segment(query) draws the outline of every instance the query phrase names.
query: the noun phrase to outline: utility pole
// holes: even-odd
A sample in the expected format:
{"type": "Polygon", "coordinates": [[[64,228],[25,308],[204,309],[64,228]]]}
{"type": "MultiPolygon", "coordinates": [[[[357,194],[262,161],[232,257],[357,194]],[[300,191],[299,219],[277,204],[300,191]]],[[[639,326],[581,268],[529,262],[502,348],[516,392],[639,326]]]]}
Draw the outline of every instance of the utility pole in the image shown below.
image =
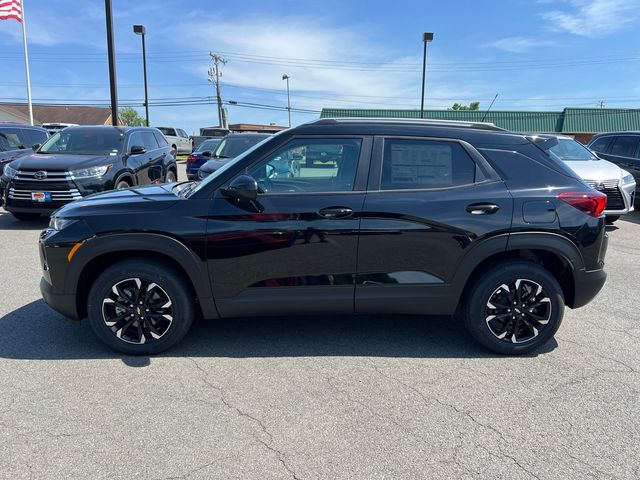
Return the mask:
{"type": "Polygon", "coordinates": [[[220,85],[220,78],[222,75],[221,66],[226,64],[228,61],[216,53],[209,52],[214,66],[209,69],[209,81],[215,85],[218,109],[219,126],[223,128],[228,128],[226,116],[223,109],[220,85]]]}
{"type": "Polygon", "coordinates": [[[291,127],[291,114],[290,93],[289,84],[290,76],[287,74],[283,74],[282,77],[283,80],[286,80],[287,98],[288,123],[288,126],[291,127]]]}
{"type": "Polygon", "coordinates": [[[105,0],[105,9],[108,57],[110,86],[111,108],[112,126],[118,126],[118,102],[117,91],[116,68],[116,62],[114,40],[113,29],[112,0],[105,0]]]}
{"type": "Polygon", "coordinates": [[[601,99],[598,103],[598,105],[600,108],[601,109],[605,108],[604,107],[604,101],[602,100],[601,99]]]}

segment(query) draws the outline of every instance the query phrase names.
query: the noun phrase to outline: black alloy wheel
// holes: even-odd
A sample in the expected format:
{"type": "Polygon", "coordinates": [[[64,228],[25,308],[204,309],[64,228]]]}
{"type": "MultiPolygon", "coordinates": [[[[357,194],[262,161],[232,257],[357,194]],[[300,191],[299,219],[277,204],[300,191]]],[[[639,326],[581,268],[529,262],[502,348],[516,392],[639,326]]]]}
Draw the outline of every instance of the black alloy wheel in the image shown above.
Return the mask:
{"type": "Polygon", "coordinates": [[[173,304],[168,294],[156,282],[150,282],[140,278],[128,278],[115,283],[102,302],[102,317],[107,327],[120,339],[128,343],[141,344],[157,340],[167,333],[173,321],[173,304]]]}
{"type": "Polygon", "coordinates": [[[494,291],[486,304],[485,320],[489,329],[497,339],[513,343],[521,343],[529,341],[538,336],[548,325],[551,317],[552,309],[551,301],[541,285],[532,280],[519,278],[507,284],[503,284],[494,291]]]}

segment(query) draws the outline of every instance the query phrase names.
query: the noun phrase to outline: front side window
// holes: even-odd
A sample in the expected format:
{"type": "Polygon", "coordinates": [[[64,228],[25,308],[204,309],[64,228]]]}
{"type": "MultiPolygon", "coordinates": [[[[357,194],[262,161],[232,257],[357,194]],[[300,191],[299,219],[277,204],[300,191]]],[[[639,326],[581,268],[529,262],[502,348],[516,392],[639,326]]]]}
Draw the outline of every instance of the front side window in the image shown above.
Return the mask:
{"type": "Polygon", "coordinates": [[[12,150],[23,149],[27,148],[26,144],[26,140],[23,135],[20,135],[18,129],[8,129],[6,130],[0,130],[0,135],[3,139],[3,144],[8,144],[8,150],[12,150]]]}
{"type": "Polygon", "coordinates": [[[103,155],[116,154],[120,151],[124,138],[124,133],[117,129],[113,128],[74,128],[65,129],[53,135],[38,151],[38,153],[59,153],[83,155],[103,155]]]}
{"type": "Polygon", "coordinates": [[[590,145],[590,149],[596,152],[600,152],[605,153],[608,145],[610,141],[610,137],[604,137],[597,139],[595,142],[590,145]]]}
{"type": "Polygon", "coordinates": [[[302,139],[294,140],[270,155],[251,168],[249,174],[256,179],[262,192],[266,193],[329,192],[352,191],[353,189],[362,141],[361,139],[324,139],[302,139]]]}
{"type": "Polygon", "coordinates": [[[640,138],[632,136],[620,136],[614,139],[611,149],[610,154],[613,155],[625,157],[634,157],[637,149],[640,138]]]}
{"type": "Polygon", "coordinates": [[[475,179],[476,165],[469,155],[459,143],[455,142],[428,140],[398,139],[385,139],[381,180],[381,190],[418,189],[443,188],[474,183],[475,179]]]}

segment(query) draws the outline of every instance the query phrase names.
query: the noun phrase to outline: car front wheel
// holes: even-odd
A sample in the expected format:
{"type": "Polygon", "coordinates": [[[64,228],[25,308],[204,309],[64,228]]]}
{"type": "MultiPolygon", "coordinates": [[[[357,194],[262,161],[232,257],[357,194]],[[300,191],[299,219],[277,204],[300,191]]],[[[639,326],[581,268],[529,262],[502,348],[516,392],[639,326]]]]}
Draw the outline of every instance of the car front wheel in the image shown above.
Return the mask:
{"type": "Polygon", "coordinates": [[[479,276],[472,287],[466,307],[465,323],[470,334],[485,347],[497,353],[514,355],[526,353],[547,343],[554,335],[560,326],[564,312],[564,299],[562,289],[554,276],[538,264],[522,261],[512,261],[495,265],[479,276]]]}
{"type": "Polygon", "coordinates": [[[170,348],[179,342],[189,330],[194,317],[193,296],[186,286],[187,281],[179,272],[149,260],[126,260],[115,264],[104,271],[96,280],[90,290],[87,304],[88,320],[95,334],[110,347],[123,353],[134,355],[148,355],[158,353],[170,348]]]}

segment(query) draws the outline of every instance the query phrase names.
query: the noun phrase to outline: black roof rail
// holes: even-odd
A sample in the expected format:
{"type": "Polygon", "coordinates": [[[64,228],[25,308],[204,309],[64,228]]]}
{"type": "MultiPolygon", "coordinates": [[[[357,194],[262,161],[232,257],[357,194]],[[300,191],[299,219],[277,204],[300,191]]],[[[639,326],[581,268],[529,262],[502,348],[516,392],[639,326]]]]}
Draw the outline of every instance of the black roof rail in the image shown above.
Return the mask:
{"type": "Polygon", "coordinates": [[[505,129],[501,128],[490,122],[479,122],[435,119],[393,118],[371,117],[339,117],[337,118],[324,118],[311,121],[305,124],[322,125],[348,123],[368,123],[389,124],[412,125],[464,128],[497,131],[508,131],[505,129]]]}

